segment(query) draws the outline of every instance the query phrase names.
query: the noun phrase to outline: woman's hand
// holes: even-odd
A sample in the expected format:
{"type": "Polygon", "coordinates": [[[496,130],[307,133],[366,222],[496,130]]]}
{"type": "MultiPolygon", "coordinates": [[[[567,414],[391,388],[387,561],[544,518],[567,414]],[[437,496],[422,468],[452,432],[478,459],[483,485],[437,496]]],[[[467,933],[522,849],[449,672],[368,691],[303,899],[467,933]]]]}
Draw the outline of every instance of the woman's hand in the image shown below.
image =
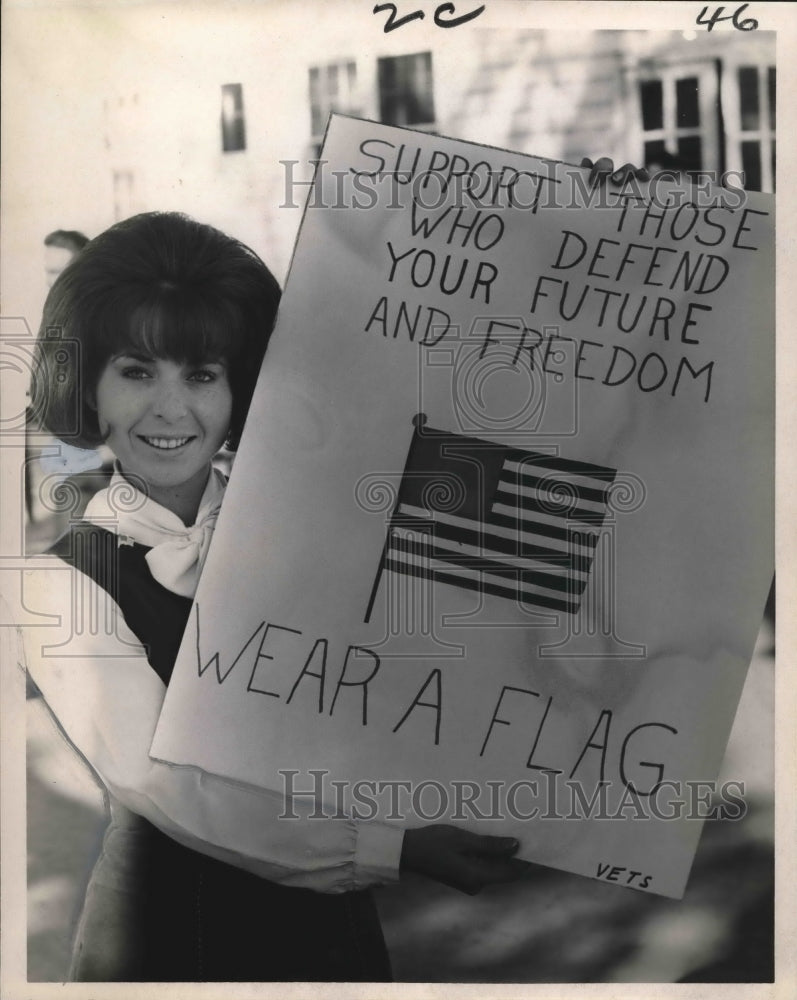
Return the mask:
{"type": "Polygon", "coordinates": [[[489,884],[515,881],[523,877],[531,867],[530,863],[512,857],[519,847],[518,841],[512,838],[476,834],[454,826],[437,824],[405,831],[401,857],[401,868],[422,874],[473,896],[489,884]]]}
{"type": "Polygon", "coordinates": [[[594,162],[590,159],[585,157],[581,162],[580,167],[590,169],[589,182],[590,188],[604,184],[609,178],[613,183],[622,184],[631,176],[641,180],[649,180],[649,172],[643,167],[637,167],[629,162],[615,169],[612,158],[602,157],[594,162]]]}

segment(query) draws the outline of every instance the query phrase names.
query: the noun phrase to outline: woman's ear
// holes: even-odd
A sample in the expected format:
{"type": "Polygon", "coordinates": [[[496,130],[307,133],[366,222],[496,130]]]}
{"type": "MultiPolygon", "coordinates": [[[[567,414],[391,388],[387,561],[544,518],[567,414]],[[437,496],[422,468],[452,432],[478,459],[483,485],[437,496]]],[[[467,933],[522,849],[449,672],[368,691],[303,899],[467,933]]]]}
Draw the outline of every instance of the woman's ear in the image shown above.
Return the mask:
{"type": "Polygon", "coordinates": [[[94,412],[97,412],[96,391],[94,387],[88,387],[85,393],[85,401],[88,408],[94,412]]]}

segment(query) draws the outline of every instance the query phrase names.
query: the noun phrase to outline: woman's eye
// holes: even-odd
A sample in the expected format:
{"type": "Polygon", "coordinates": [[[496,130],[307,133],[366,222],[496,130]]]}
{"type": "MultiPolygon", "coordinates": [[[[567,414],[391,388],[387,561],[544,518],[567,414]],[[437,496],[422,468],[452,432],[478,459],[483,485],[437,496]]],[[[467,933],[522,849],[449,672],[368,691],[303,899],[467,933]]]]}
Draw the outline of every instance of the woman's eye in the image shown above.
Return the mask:
{"type": "Polygon", "coordinates": [[[139,366],[129,366],[122,369],[122,375],[124,378],[138,380],[149,378],[150,374],[148,370],[139,366]]]}
{"type": "Polygon", "coordinates": [[[189,377],[190,380],[202,383],[209,383],[215,381],[217,377],[216,372],[206,369],[201,369],[192,373],[189,377]]]}

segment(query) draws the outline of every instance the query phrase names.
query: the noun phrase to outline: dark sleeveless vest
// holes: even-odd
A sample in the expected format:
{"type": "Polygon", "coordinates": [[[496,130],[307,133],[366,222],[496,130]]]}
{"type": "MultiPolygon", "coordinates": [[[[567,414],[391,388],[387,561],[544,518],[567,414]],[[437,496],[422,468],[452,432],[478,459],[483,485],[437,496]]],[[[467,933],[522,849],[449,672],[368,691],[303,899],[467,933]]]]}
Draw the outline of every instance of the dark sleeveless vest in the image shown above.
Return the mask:
{"type": "MultiPolygon", "coordinates": [[[[146,822],[144,850],[137,852],[137,872],[136,959],[135,981],[320,981],[390,981],[390,964],[374,902],[369,891],[329,894],[278,885],[184,847],[146,822]]],[[[116,600],[129,627],[147,650],[149,663],[167,685],[192,604],[190,599],[172,593],[152,578],[145,559],[148,549],[143,545],[121,543],[113,533],[85,522],[76,525],[51,551],[92,579],[116,600]]]]}

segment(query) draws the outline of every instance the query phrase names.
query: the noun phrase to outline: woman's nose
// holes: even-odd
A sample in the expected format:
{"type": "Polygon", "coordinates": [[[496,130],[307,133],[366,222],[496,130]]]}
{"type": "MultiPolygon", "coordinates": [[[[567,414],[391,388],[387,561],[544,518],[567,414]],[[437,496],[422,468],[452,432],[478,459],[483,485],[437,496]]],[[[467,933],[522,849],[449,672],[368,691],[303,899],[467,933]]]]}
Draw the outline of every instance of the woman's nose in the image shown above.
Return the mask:
{"type": "Polygon", "coordinates": [[[173,421],[180,419],[188,410],[184,387],[180,384],[171,381],[162,383],[158,386],[153,403],[153,410],[154,414],[166,420],[173,421]]]}

